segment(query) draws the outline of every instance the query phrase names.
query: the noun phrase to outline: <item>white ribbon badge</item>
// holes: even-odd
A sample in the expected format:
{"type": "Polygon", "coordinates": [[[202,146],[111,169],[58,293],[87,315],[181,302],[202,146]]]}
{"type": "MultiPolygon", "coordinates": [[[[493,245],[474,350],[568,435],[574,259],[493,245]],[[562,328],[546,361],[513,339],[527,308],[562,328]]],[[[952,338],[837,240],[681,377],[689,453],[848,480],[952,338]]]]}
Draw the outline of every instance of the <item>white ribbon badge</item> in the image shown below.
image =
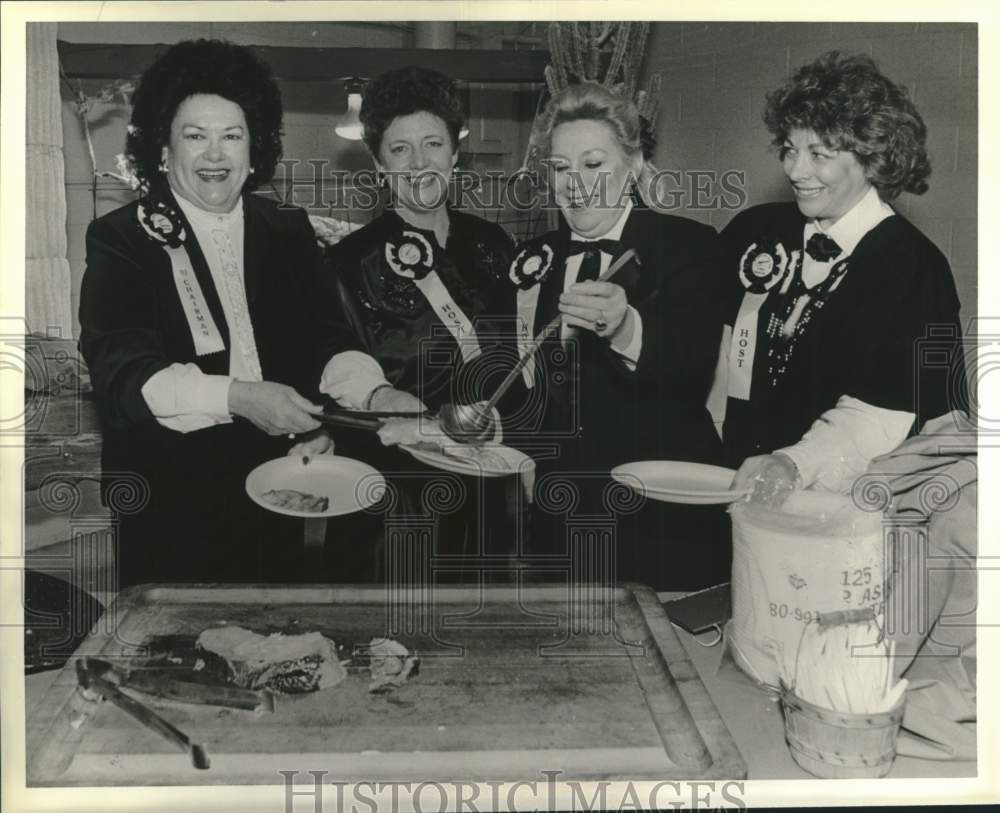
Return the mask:
{"type": "Polygon", "coordinates": [[[759,309],[769,294],[745,292],[733,329],[729,355],[728,396],[742,400],[749,400],[757,334],[759,309]]]}
{"type": "Polygon", "coordinates": [[[422,293],[438,316],[458,343],[465,364],[482,354],[477,335],[471,322],[454,301],[446,287],[434,270],[421,279],[413,282],[422,293]]]}
{"type": "Polygon", "coordinates": [[[223,351],[225,347],[222,337],[212,317],[203,293],[193,269],[186,249],[182,246],[175,248],[164,247],[170,260],[175,285],[192,334],[196,353],[200,356],[223,351]]]}
{"type": "MultiPolygon", "coordinates": [[[[540,289],[540,285],[537,284],[526,290],[517,290],[517,318],[518,346],[519,358],[523,358],[533,347],[533,331],[540,289]]],[[[535,360],[532,356],[522,369],[522,374],[526,387],[530,389],[534,387],[535,367],[535,360]]]]}

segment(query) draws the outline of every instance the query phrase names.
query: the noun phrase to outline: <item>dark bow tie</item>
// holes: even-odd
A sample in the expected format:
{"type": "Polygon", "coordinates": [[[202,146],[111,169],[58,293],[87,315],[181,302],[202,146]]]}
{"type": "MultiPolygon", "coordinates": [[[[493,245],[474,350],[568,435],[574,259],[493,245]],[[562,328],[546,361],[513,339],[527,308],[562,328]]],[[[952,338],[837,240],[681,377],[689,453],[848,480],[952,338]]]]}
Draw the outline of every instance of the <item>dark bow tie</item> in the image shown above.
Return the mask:
{"type": "Polygon", "coordinates": [[[613,259],[623,252],[622,244],[619,241],[607,239],[587,240],[570,240],[567,252],[567,257],[571,257],[576,255],[594,251],[598,251],[609,254],[613,259]]]}
{"type": "Polygon", "coordinates": [[[841,252],[840,246],[831,238],[828,235],[818,232],[811,235],[806,244],[805,249],[811,258],[818,262],[827,262],[838,256],[841,252]]]}

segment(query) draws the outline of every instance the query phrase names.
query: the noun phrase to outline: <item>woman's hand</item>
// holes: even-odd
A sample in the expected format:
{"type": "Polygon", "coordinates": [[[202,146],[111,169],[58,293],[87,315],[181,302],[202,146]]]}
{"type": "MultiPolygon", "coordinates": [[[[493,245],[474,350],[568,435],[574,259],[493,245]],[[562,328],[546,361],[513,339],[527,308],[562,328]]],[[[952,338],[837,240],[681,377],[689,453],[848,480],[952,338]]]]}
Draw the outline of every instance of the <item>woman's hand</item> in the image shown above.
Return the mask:
{"type": "Polygon", "coordinates": [[[441,429],[437,420],[433,418],[388,418],[377,432],[382,443],[387,446],[403,444],[410,445],[420,442],[442,445],[451,442],[441,429]]]}
{"type": "Polygon", "coordinates": [[[427,409],[424,403],[417,397],[405,391],[387,386],[377,390],[371,397],[368,406],[369,410],[379,412],[423,412],[427,409]]]}
{"type": "Polygon", "coordinates": [[[611,282],[587,281],[573,284],[561,294],[559,301],[559,310],[563,315],[565,324],[584,328],[610,340],[617,339],[631,320],[627,319],[629,312],[627,298],[624,290],[621,286],[611,282]]]}
{"type": "Polygon", "coordinates": [[[270,381],[250,382],[234,380],[230,386],[228,397],[229,412],[245,418],[270,435],[305,433],[317,429],[320,425],[310,413],[322,412],[322,408],[297,393],[292,387],[270,381]]]}
{"type": "Polygon", "coordinates": [[[798,468],[792,459],[782,454],[771,454],[748,458],[742,464],[733,479],[731,490],[753,489],[748,499],[775,508],[780,506],[799,485],[800,479],[798,468]]]}
{"type": "Polygon", "coordinates": [[[288,451],[288,456],[296,456],[311,457],[323,454],[335,454],[335,447],[333,439],[324,431],[320,431],[312,437],[294,444],[288,451]]]}

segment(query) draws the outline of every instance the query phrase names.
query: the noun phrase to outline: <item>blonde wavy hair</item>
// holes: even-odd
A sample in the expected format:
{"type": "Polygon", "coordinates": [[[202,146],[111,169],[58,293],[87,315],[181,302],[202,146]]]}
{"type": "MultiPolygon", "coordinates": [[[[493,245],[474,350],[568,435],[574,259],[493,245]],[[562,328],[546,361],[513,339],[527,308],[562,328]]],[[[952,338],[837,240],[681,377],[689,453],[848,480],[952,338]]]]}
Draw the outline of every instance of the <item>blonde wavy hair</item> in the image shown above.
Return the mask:
{"type": "Polygon", "coordinates": [[[608,125],[626,157],[640,166],[636,179],[636,191],[647,207],[660,211],[666,211],[652,192],[652,185],[657,175],[657,169],[650,160],[654,144],[648,125],[641,117],[637,106],[633,101],[617,94],[597,82],[582,82],[568,86],[551,98],[534,123],[531,138],[531,148],[536,157],[543,160],[551,156],[552,133],[560,124],[583,120],[597,121],[608,125]]]}

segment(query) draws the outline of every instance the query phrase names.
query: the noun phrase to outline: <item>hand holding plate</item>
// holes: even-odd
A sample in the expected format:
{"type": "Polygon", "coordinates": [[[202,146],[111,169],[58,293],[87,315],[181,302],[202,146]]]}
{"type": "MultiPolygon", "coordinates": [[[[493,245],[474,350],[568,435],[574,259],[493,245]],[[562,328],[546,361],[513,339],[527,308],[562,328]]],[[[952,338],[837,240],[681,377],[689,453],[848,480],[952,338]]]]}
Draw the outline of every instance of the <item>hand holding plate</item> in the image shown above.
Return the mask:
{"type": "Polygon", "coordinates": [[[781,505],[796,488],[801,486],[801,480],[797,467],[792,459],[782,454],[772,454],[747,458],[733,477],[732,490],[752,489],[748,497],[749,501],[756,502],[775,508],[781,505]]]}
{"type": "Polygon", "coordinates": [[[323,454],[334,454],[335,450],[335,445],[333,439],[325,432],[320,432],[308,439],[298,442],[291,447],[288,452],[288,456],[300,456],[307,458],[323,454]]]}

